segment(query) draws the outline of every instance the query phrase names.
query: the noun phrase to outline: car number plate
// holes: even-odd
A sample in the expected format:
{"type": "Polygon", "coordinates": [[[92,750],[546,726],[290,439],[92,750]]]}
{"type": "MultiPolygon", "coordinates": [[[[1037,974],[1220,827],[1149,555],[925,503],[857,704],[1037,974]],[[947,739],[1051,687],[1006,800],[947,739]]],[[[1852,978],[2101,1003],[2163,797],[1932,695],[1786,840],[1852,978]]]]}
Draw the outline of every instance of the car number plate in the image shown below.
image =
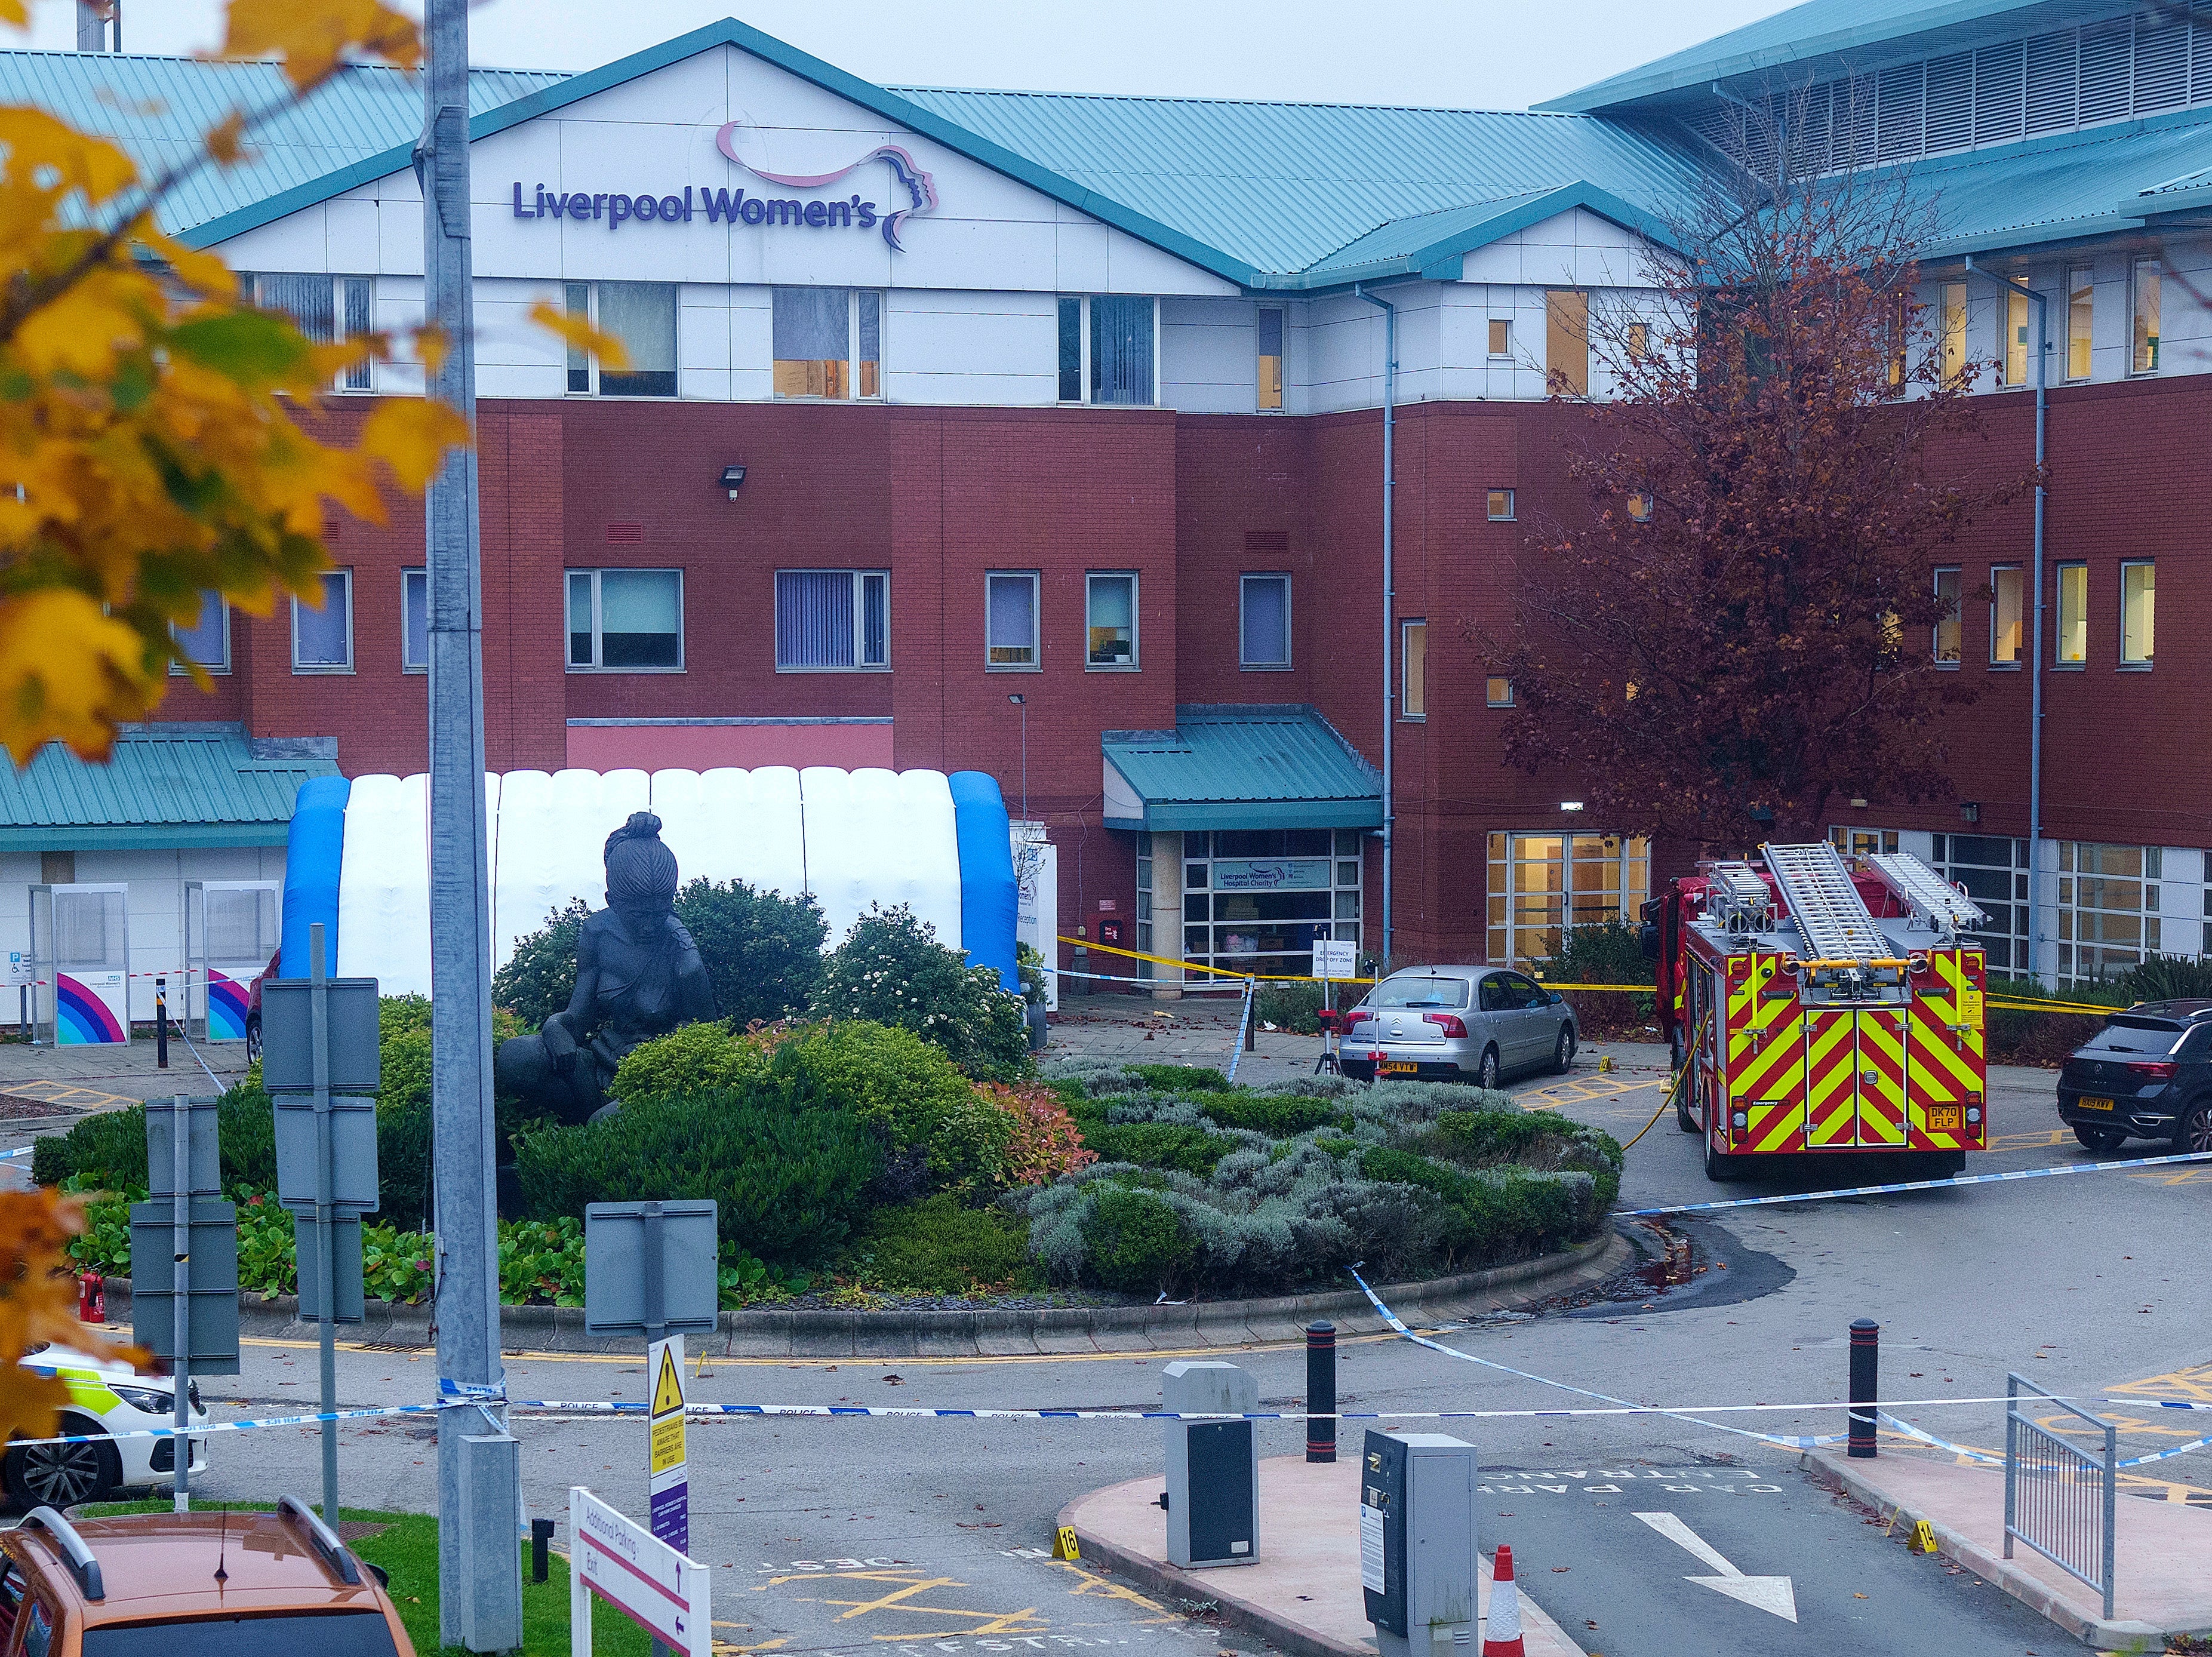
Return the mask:
{"type": "Polygon", "coordinates": [[[1962,1127],[1962,1107],[1956,1106],[1930,1106],[1927,1112],[1927,1127],[1929,1131],[1957,1131],[1962,1127]]]}
{"type": "Polygon", "coordinates": [[[2104,1112],[2112,1112],[2115,1108],[2114,1101],[2112,1098],[2083,1096],[2076,1100],[2077,1106],[2082,1109],[2104,1112]]]}
{"type": "Polygon", "coordinates": [[[1410,1061],[1383,1060],[1379,1067],[1383,1074],[1417,1074],[1419,1067],[1417,1063],[1410,1061]]]}

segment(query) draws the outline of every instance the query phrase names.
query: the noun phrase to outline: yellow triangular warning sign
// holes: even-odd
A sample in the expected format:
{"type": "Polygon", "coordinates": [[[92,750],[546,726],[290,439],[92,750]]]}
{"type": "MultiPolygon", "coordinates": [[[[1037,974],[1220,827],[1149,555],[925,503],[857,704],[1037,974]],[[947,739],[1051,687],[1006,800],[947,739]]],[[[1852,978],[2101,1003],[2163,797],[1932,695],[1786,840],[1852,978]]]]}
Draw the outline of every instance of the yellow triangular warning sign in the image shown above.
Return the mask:
{"type": "Polygon", "coordinates": [[[668,1413],[681,1411],[685,1405],[678,1369],[674,1359],[672,1348],[664,1347],[662,1350],[662,1362],[654,1386],[650,1414],[656,1416],[668,1413]]]}

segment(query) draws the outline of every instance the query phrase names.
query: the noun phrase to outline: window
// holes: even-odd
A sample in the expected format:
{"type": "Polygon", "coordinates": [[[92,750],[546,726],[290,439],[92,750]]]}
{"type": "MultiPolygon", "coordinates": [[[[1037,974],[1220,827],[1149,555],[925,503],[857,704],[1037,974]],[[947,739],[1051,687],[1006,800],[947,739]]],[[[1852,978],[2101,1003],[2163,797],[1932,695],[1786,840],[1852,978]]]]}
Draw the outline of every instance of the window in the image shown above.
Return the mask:
{"type": "Polygon", "coordinates": [[[2154,561],[2127,562],[2121,564],[2121,665],[2147,667],[2152,666],[2154,638],[2154,561]]]}
{"type": "Polygon", "coordinates": [[[1991,569],[1990,642],[1990,661],[1993,666],[2017,667],[2022,660],[2024,640],[2023,570],[2016,565],[1991,569]]]}
{"type": "Polygon", "coordinates": [[[850,291],[842,288],[779,288],[772,290],[773,385],[775,396],[842,399],[850,395],[848,378],[850,291]]]}
{"type": "Polygon", "coordinates": [[[1899,831],[1860,828],[1850,825],[1831,825],[1828,839],[1846,858],[1893,852],[1899,850],[1899,831]]]}
{"type": "Polygon", "coordinates": [[[2063,980],[2096,981],[2116,976],[2162,948],[2159,886],[2162,868],[2162,848],[2060,841],[2057,846],[2057,974],[2063,980]]]}
{"type": "Polygon", "coordinates": [[[1492,318],[1487,321],[1487,355],[1492,357],[1507,357],[1510,356],[1512,325],[1510,319],[1492,318]]]}
{"type": "Polygon", "coordinates": [[[417,568],[403,570],[403,671],[428,671],[428,601],[427,569],[417,568]]]}
{"type": "Polygon", "coordinates": [[[1488,520],[1492,521],[1511,521],[1515,516],[1515,491],[1511,489],[1492,489],[1487,493],[1486,509],[1488,520]]]}
{"type": "Polygon", "coordinates": [[[1492,963],[1529,963],[1557,954],[1566,934],[1577,927],[1634,918],[1649,892],[1649,841],[1601,834],[1530,834],[1493,832],[1488,838],[1486,959],[1492,963]]]}
{"type": "Polygon", "coordinates": [[[1426,624],[1425,619],[1408,619],[1401,622],[1401,714],[1407,719],[1425,719],[1426,715],[1426,624]]]}
{"type": "Polygon", "coordinates": [[[1588,295],[1574,290],[1557,290],[1546,293],[1547,329],[1547,367],[1549,391],[1558,395],[1586,396],[1589,391],[1588,295]]]}
{"type": "Polygon", "coordinates": [[[2027,295],[2007,289],[2000,309],[2002,325],[2000,385],[2016,388],[2027,385],[2030,373],[2029,302],[2027,295]]]}
{"type": "MultiPolygon", "coordinates": [[[[1182,950],[1186,959],[1244,972],[1293,977],[1310,975],[1313,941],[1328,938],[1359,943],[1361,906],[1361,833],[1357,830],[1291,829],[1186,832],[1182,837],[1182,950]]],[[[1159,919],[1172,922],[1170,885],[1156,875],[1159,919]]],[[[1163,928],[1155,942],[1165,944],[1174,935],[1163,928]]]]}
{"type": "Polygon", "coordinates": [[[1938,320],[1942,379],[1946,385],[1961,382],[1967,370],[1966,332],[1966,286],[1962,281],[1938,283],[1938,320]]]}
{"type": "Polygon", "coordinates": [[[860,290],[854,295],[858,396],[865,399],[882,397],[882,343],[884,295],[873,290],[860,290]]]}
{"type": "Polygon", "coordinates": [[[2020,972],[2027,970],[2028,866],[2027,841],[1992,836],[1936,834],[1934,838],[1932,865],[1947,880],[1962,887],[1988,917],[1984,929],[1967,935],[1984,950],[1990,968],[2020,972]]]}
{"type": "Polygon", "coordinates": [[[2090,267],[2073,267],[2068,276],[2068,351],[2066,372],[2068,379],[2086,380],[2091,376],[2094,308],[2094,275],[2090,267]]]}
{"type": "Polygon", "coordinates": [[[1083,343],[1082,323],[1083,302],[1079,298],[1062,297],[1058,300],[1058,396],[1060,402],[1080,403],[1083,399],[1083,343]]]}
{"type": "Polygon", "coordinates": [[[2088,586],[2087,564],[2075,563],[2057,565],[2057,600],[2056,665],[2080,667],[2085,664],[2087,653],[2088,586]]]}
{"type": "Polygon", "coordinates": [[[323,600],[320,609],[308,607],[296,595],[292,601],[293,667],[295,673],[350,673],[353,669],[350,569],[323,572],[319,577],[323,600]]]}
{"type": "Polygon", "coordinates": [[[1138,665],[1136,620],[1137,576],[1133,574],[1092,574],[1086,576],[1086,664],[1088,667],[1133,668],[1138,665]]]}
{"type": "Polygon", "coordinates": [[[683,667],[682,571],[672,570],[571,570],[567,573],[568,666],[572,670],[667,670],[683,667]]]}
{"type": "Polygon", "coordinates": [[[677,287],[673,283],[605,282],[564,283],[564,303],[569,315],[587,320],[597,331],[621,343],[628,364],[620,371],[605,369],[596,357],[572,345],[567,354],[567,387],[569,393],[629,397],[674,397],[677,393],[677,287]]]}
{"type": "Polygon", "coordinates": [[[1934,571],[1934,594],[1942,609],[1934,630],[1933,649],[1934,660],[1940,664],[1955,667],[1961,661],[1962,620],[1960,607],[1963,570],[1954,567],[1934,571]]]}
{"type": "Polygon", "coordinates": [[[1627,496],[1626,505],[1630,518],[1636,522],[1648,522],[1652,515],[1653,498],[1649,493],[1638,492],[1627,496]]]}
{"type": "Polygon", "coordinates": [[[42,1599],[33,1599],[23,1618],[24,1630],[21,1648],[21,1657],[47,1657],[51,1648],[53,1625],[52,1614],[42,1599]]]}
{"type": "Polygon", "coordinates": [[[1291,667],[1291,577],[1281,574],[1245,574],[1241,580],[1240,629],[1240,667],[1248,669],[1280,669],[1291,667]]]}
{"type": "Polygon", "coordinates": [[[1649,322],[1638,320],[1627,324],[1625,333],[1626,356],[1631,364],[1641,364],[1649,359],[1649,322]]]}
{"type": "Polygon", "coordinates": [[[881,670],[888,667],[888,572],[880,570],[803,570],[777,571],[775,609],[776,667],[780,671],[881,670]]]}
{"type": "Polygon", "coordinates": [[[1509,708],[1515,705],[1515,693],[1513,683],[1509,678],[1499,676],[1489,676],[1486,682],[1486,701],[1487,706],[1494,708],[1509,708]]]}
{"type": "MultiPolygon", "coordinates": [[[[170,629],[181,656],[210,673],[228,673],[231,670],[228,612],[227,603],[218,591],[208,590],[202,592],[200,612],[194,624],[189,629],[173,623],[170,629]]],[[[172,664],[171,674],[185,674],[188,670],[180,664],[172,664]]]]}
{"type": "Polygon", "coordinates": [[[2157,259],[2137,259],[2132,265],[2132,328],[2131,372],[2137,374],[2156,373],[2160,367],[2161,263],[2157,259]]]}
{"type": "MultiPolygon", "coordinates": [[[[287,314],[305,337],[320,344],[360,338],[372,332],[372,284],[370,277],[289,273],[241,273],[241,285],[246,298],[258,307],[287,314]]],[[[365,360],[343,369],[334,387],[341,391],[366,392],[372,389],[373,364],[365,360]]]]}
{"type": "Polygon", "coordinates": [[[1038,630],[1038,574],[1035,572],[1000,572],[987,574],[987,667],[1034,668],[1040,666],[1038,630]]]}
{"type": "Polygon", "coordinates": [[[1281,308],[1261,307],[1257,313],[1257,408],[1263,411],[1279,411],[1283,406],[1283,379],[1285,313],[1281,308]]]}

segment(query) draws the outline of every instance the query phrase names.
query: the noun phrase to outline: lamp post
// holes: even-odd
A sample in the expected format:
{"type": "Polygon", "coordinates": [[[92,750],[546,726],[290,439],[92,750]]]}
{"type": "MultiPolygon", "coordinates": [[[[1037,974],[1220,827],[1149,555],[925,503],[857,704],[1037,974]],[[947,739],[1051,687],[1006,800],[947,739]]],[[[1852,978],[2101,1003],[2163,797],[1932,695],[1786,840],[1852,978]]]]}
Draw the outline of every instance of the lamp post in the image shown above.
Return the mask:
{"type": "Polygon", "coordinates": [[[1027,792],[1026,724],[1026,698],[1024,693],[1009,694],[1008,701],[1021,710],[1021,730],[1020,746],[1021,765],[1021,816],[1024,822],[1029,820],[1027,792]]]}

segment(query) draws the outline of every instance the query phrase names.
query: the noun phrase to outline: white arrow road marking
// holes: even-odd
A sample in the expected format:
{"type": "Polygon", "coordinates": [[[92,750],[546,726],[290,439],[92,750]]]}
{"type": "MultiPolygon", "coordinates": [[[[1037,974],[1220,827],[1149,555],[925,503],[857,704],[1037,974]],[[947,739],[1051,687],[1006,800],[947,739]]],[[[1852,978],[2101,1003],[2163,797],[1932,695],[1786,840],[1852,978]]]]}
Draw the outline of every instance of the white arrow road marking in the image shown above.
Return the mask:
{"type": "Polygon", "coordinates": [[[1797,1622],[1791,1578],[1785,1576],[1752,1576],[1745,1575],[1698,1535],[1677,1515],[1670,1512],[1636,1513],[1635,1517],[1687,1550],[1719,1574],[1713,1575],[1685,1577],[1686,1581],[1711,1588],[1729,1597],[1794,1623],[1797,1622]]]}

